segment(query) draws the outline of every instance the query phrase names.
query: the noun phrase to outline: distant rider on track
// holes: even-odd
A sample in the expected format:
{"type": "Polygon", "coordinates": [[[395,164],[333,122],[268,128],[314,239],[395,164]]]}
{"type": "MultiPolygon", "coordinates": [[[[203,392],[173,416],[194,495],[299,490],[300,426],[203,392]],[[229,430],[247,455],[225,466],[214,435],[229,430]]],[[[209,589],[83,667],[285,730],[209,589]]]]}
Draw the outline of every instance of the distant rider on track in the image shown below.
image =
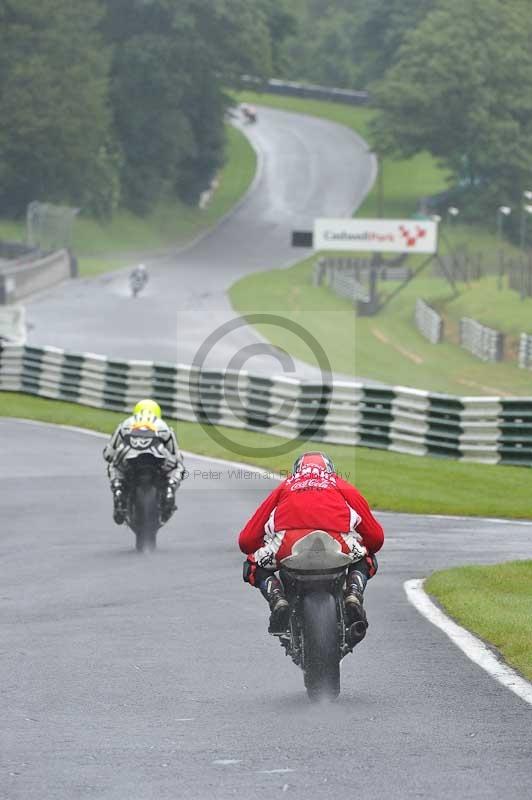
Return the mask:
{"type": "Polygon", "coordinates": [[[161,442],[164,457],[161,468],[166,480],[162,511],[163,521],[167,521],[175,510],[175,494],[185,472],[183,460],[174,431],[162,420],[160,407],[154,400],[146,399],[137,403],[131,416],[118,425],[110,441],[103,451],[104,460],[108,462],[107,469],[114,501],[114,510],[113,517],[116,524],[120,525],[125,521],[127,506],[127,485],[124,467],[124,460],[128,450],[127,437],[133,429],[146,426],[154,431],[161,442]]]}
{"type": "Polygon", "coordinates": [[[289,608],[281,581],[274,574],[284,557],[290,555],[282,545],[286,530],[301,532],[301,539],[312,530],[324,530],[340,542],[344,553],[351,555],[352,563],[348,571],[344,601],[350,624],[361,620],[367,625],[367,619],[363,604],[363,597],[367,582],[377,571],[376,552],[382,547],[384,536],[382,527],[372,514],[367,502],[357,489],[339,476],[328,456],[320,452],[308,452],[299,457],[295,462],[290,476],[285,480],[265,499],[240,533],[238,546],[247,556],[244,566],[244,580],[259,589],[269,604],[271,612],[270,632],[278,632],[286,629],[289,608]]]}

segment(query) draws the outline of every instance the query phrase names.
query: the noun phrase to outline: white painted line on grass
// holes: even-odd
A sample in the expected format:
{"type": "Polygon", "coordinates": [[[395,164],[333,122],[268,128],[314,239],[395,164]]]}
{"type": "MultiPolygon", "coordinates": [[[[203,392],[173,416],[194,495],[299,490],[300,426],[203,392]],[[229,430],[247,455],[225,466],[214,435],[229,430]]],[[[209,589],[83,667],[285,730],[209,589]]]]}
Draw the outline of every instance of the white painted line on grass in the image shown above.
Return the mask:
{"type": "Polygon", "coordinates": [[[443,613],[432,601],[424,590],[424,579],[413,579],[405,582],[404,587],[408,599],[417,610],[433,624],[444,632],[451,640],[467,657],[487,672],[492,677],[526,702],[532,705],[532,684],[522,677],[508,666],[499,661],[489,648],[482,641],[460,626],[443,613]]]}

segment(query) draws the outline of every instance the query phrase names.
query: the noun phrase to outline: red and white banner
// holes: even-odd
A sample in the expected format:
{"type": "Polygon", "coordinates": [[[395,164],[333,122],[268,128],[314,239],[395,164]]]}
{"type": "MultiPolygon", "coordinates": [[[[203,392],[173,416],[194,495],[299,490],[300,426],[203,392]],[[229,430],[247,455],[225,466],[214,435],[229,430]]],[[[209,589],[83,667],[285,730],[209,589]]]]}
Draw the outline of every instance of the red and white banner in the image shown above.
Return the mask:
{"type": "Polygon", "coordinates": [[[315,250],[358,251],[367,251],[424,254],[433,254],[437,252],[438,224],[434,221],[379,219],[315,219],[313,245],[315,250]]]}

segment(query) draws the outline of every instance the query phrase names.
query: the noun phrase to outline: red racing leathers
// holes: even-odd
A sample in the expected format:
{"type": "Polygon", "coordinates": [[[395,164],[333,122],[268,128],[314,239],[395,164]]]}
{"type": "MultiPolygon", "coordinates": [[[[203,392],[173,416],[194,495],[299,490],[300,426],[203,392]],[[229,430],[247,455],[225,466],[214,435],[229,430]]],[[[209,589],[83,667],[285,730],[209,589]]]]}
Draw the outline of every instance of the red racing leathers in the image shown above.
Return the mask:
{"type": "Polygon", "coordinates": [[[293,535],[285,541],[285,531],[300,531],[302,536],[314,529],[325,530],[341,543],[344,553],[353,552],[353,560],[357,559],[357,543],[359,538],[369,554],[375,553],[382,547],[384,536],[382,527],[372,514],[367,501],[353,486],[336,474],[310,464],[283,481],[263,502],[240,533],[239,540],[240,549],[259,565],[270,570],[278,568],[281,558],[290,553],[286,551],[289,539],[293,542],[293,535]]]}

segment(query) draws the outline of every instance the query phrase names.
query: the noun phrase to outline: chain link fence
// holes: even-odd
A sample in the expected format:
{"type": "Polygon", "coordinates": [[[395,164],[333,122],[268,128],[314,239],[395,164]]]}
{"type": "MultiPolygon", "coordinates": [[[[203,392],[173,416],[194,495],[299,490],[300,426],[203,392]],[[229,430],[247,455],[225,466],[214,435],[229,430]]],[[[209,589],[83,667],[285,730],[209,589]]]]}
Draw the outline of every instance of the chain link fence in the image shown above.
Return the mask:
{"type": "Polygon", "coordinates": [[[73,222],[80,209],[37,202],[33,202],[28,205],[26,222],[27,226],[27,245],[44,253],[49,253],[63,249],[71,249],[73,222]]]}

